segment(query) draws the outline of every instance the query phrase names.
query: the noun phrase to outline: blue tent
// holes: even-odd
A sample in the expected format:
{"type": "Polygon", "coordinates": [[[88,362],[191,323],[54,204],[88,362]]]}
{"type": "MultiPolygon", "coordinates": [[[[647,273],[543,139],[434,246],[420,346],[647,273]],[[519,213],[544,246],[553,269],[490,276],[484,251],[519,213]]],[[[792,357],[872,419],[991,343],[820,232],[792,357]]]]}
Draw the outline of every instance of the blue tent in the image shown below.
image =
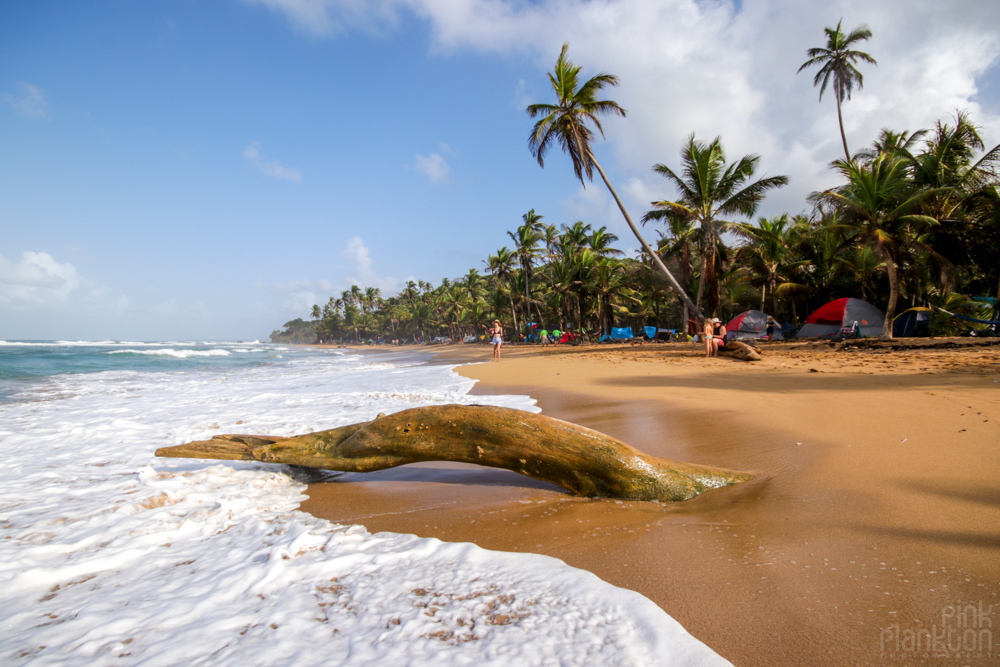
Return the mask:
{"type": "Polygon", "coordinates": [[[626,327],[624,328],[612,328],[610,335],[606,333],[601,335],[600,341],[613,340],[619,340],[630,339],[634,337],[631,327],[626,327]]]}
{"type": "Polygon", "coordinates": [[[671,335],[675,333],[675,330],[671,329],[667,329],[650,326],[644,326],[643,329],[647,338],[651,340],[656,338],[658,333],[662,339],[669,339],[671,335]]]}

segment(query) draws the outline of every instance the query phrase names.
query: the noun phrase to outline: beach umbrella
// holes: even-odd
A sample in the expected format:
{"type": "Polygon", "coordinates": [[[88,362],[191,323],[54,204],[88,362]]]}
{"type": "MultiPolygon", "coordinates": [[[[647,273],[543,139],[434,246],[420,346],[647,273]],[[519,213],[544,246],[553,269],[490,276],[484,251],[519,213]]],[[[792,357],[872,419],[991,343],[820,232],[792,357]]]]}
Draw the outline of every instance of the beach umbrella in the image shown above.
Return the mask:
{"type": "Polygon", "coordinates": [[[932,314],[932,309],[923,307],[915,307],[905,311],[894,318],[892,327],[893,337],[925,337],[930,335],[929,330],[929,326],[932,314]]]}
{"type": "MultiPolygon", "coordinates": [[[[762,339],[767,338],[767,314],[757,310],[748,310],[736,316],[726,326],[726,339],[762,339]]],[[[771,337],[772,341],[785,339],[781,331],[781,326],[775,320],[773,333],[771,337]]]]}
{"type": "Polygon", "coordinates": [[[856,298],[841,298],[827,303],[815,311],[806,319],[806,323],[796,334],[796,338],[840,338],[843,331],[855,329],[850,335],[857,335],[861,337],[877,337],[881,335],[884,319],[883,313],[871,304],[856,298]]]}

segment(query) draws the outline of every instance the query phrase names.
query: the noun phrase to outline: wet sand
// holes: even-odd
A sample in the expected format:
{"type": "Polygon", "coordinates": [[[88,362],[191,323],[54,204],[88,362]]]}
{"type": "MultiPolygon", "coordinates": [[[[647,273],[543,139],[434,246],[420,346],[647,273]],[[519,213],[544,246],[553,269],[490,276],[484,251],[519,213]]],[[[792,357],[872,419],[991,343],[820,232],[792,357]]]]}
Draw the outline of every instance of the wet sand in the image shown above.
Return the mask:
{"type": "MultiPolygon", "coordinates": [[[[765,361],[753,363],[703,358],[695,345],[505,348],[502,362],[462,366],[457,372],[479,380],[475,393],[524,393],[537,399],[543,413],[599,430],[657,456],[752,472],[756,479],[681,503],[630,502],[576,498],[559,488],[512,473],[461,464],[427,463],[364,475],[344,474],[310,486],[304,510],[335,521],[453,541],[470,541],[490,549],[545,553],[651,598],[697,637],[737,665],[988,665],[1000,663],[1000,346],[948,349],[838,349],[826,344],[765,344],[765,361]]],[[[443,364],[490,360],[486,346],[448,346],[437,358],[443,364]]]]}

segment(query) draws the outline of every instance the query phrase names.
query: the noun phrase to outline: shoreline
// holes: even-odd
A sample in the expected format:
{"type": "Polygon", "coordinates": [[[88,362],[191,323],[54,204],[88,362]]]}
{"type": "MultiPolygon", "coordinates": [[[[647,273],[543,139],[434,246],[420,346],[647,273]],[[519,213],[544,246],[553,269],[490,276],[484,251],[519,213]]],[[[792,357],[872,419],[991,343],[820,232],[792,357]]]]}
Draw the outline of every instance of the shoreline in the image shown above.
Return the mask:
{"type": "MultiPolygon", "coordinates": [[[[429,463],[310,485],[302,510],[342,523],[360,523],[372,531],[404,532],[451,541],[470,541],[490,549],[545,553],[650,598],[700,640],[737,665],[907,664],[924,659],[886,634],[942,627],[942,610],[960,601],[988,606],[1000,602],[1000,484],[993,473],[1000,468],[1000,346],[981,344],[961,349],[838,349],[828,343],[765,343],[765,360],[754,364],[703,357],[698,345],[505,347],[501,363],[492,365],[488,345],[452,345],[437,349],[436,362],[462,365],[455,372],[478,381],[472,394],[528,394],[545,414],[593,428],[657,456],[755,473],[752,482],[713,491],[683,503],[664,504],[576,498],[551,485],[511,473],[456,464],[429,463]]],[[[1000,648],[991,654],[948,655],[964,664],[990,664],[1000,648]]]]}

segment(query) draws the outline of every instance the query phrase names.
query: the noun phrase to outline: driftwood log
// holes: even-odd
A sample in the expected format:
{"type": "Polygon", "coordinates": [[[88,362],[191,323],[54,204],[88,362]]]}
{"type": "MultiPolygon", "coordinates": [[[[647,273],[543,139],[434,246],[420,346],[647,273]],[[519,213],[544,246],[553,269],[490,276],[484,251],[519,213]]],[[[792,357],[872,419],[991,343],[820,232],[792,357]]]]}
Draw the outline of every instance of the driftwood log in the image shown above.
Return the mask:
{"type": "Polygon", "coordinates": [[[719,348],[719,355],[737,359],[744,361],[758,361],[762,359],[761,355],[758,349],[741,341],[735,340],[731,340],[726,342],[725,346],[719,348]]]}
{"type": "Polygon", "coordinates": [[[456,461],[507,469],[563,487],[576,495],[634,500],[676,501],[689,499],[708,490],[749,480],[752,475],[677,462],[647,455],[602,433],[553,418],[513,409],[478,405],[447,405],[411,409],[363,423],[289,438],[257,435],[218,435],[209,440],[158,449],[155,455],[165,457],[252,460],[350,472],[369,472],[421,461],[456,461]]]}

